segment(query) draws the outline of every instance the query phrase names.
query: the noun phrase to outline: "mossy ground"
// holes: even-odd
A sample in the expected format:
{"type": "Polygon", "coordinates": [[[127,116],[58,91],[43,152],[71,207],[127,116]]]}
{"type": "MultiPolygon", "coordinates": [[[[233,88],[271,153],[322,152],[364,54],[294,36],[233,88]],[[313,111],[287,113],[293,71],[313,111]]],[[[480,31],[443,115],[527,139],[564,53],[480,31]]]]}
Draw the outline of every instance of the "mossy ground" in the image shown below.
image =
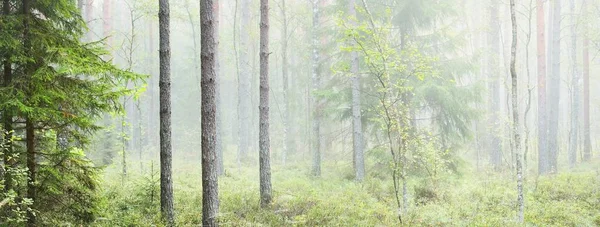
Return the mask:
{"type": "MultiPolygon", "coordinates": [[[[363,183],[357,183],[350,179],[351,168],[325,164],[321,178],[310,177],[308,165],[300,164],[285,166],[273,165],[273,180],[274,200],[270,209],[259,209],[258,172],[256,166],[239,169],[234,166],[227,166],[229,171],[219,180],[220,214],[221,226],[399,226],[392,184],[390,178],[371,176],[363,183]]],[[[409,200],[409,211],[403,215],[403,224],[407,226],[516,226],[516,184],[513,176],[508,173],[501,174],[484,171],[467,170],[462,176],[450,176],[431,184],[421,184],[427,179],[411,179],[408,184],[409,200]]],[[[527,226],[600,226],[600,174],[589,165],[578,170],[545,177],[526,176],[526,186],[525,221],[527,226]]],[[[158,166],[154,167],[154,175],[150,174],[150,169],[146,166],[146,174],[141,175],[139,169],[131,169],[126,181],[122,181],[118,165],[107,168],[101,192],[102,201],[100,218],[96,222],[96,226],[160,226],[159,201],[158,166]]],[[[201,222],[201,177],[199,165],[188,163],[174,163],[175,206],[178,226],[199,226],[201,222]]]]}

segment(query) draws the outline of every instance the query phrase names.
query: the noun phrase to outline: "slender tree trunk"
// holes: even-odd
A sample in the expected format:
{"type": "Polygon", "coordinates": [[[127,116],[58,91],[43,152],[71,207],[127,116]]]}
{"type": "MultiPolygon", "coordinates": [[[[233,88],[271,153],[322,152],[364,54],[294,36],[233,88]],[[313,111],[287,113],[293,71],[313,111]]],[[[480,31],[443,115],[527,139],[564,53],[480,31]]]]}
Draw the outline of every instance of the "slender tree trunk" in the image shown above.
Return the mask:
{"type": "Polygon", "coordinates": [[[215,2],[212,0],[201,0],[201,55],[201,71],[202,75],[201,79],[202,97],[201,117],[202,157],[202,186],[203,194],[202,205],[203,215],[202,226],[218,226],[217,218],[219,210],[217,168],[216,133],[216,79],[217,75],[215,74],[216,60],[215,56],[217,43],[215,39],[215,15],[213,11],[215,2]]]}
{"type": "Polygon", "coordinates": [[[29,117],[27,117],[26,122],[26,143],[27,161],[28,175],[27,192],[27,196],[33,202],[31,206],[27,211],[27,226],[37,226],[36,215],[33,213],[37,206],[37,188],[36,183],[37,167],[35,141],[35,135],[34,124],[33,120],[29,117]]]}
{"type": "MultiPolygon", "coordinates": [[[[583,78],[584,102],[583,100],[584,111],[583,115],[584,115],[584,138],[583,161],[590,161],[592,155],[591,150],[590,122],[590,83],[589,74],[590,70],[589,45],[589,38],[587,34],[588,27],[584,26],[585,30],[584,34],[583,49],[583,78]]],[[[583,11],[585,15],[587,15],[588,9],[587,1],[583,1],[583,11]]]]}
{"type": "MultiPolygon", "coordinates": [[[[94,29],[91,22],[92,22],[93,10],[93,1],[95,0],[86,0],[85,7],[84,19],[87,24],[89,31],[85,34],[85,38],[87,41],[91,41],[92,39],[93,29],[94,29]]],[[[84,0],[80,0],[82,1],[84,0]]]]}
{"type": "Polygon", "coordinates": [[[259,142],[260,151],[259,155],[260,173],[260,185],[261,207],[266,207],[271,203],[272,197],[270,159],[270,146],[269,123],[269,74],[268,76],[269,65],[269,0],[261,0],[260,3],[261,20],[260,25],[260,106],[260,112],[259,133],[260,137],[259,142]]]}
{"type": "Polygon", "coordinates": [[[84,3],[83,1],[85,0],[77,0],[77,6],[79,10],[80,13],[83,14],[83,7],[84,3]]]}
{"type": "Polygon", "coordinates": [[[554,3],[552,15],[552,45],[550,46],[552,67],[548,87],[549,96],[548,97],[548,152],[549,156],[550,172],[557,173],[557,160],[559,148],[558,139],[558,123],[559,119],[560,97],[560,60],[561,52],[560,47],[561,43],[560,39],[561,19],[561,0],[556,0],[554,3]]]}
{"type": "Polygon", "coordinates": [[[572,19],[571,32],[571,53],[572,77],[571,110],[571,126],[570,135],[569,150],[568,154],[569,158],[569,165],[572,169],[576,163],[578,139],[579,121],[579,99],[580,95],[579,86],[579,74],[577,64],[577,46],[576,25],[577,23],[575,13],[575,0],[570,0],[570,10],[572,19]]]}
{"type": "Polygon", "coordinates": [[[313,50],[312,75],[312,102],[313,110],[312,133],[313,138],[312,141],[312,153],[313,155],[312,172],[314,176],[321,176],[321,155],[320,120],[321,116],[320,111],[321,108],[319,99],[316,93],[320,87],[320,77],[319,73],[320,59],[318,46],[319,40],[318,41],[319,25],[319,0],[313,0],[313,23],[312,25],[313,29],[312,46],[313,50]]]}
{"type": "MultiPolygon", "coordinates": [[[[37,201],[37,190],[36,183],[37,167],[34,121],[30,116],[26,116],[25,131],[26,129],[26,159],[28,180],[27,183],[27,196],[32,202],[32,204],[27,211],[27,226],[32,227],[37,226],[36,217],[34,210],[36,209],[37,201]]],[[[30,0],[22,0],[23,28],[23,45],[24,53],[26,56],[30,54],[31,50],[30,29],[30,16],[31,4],[30,0]]],[[[32,68],[32,62],[25,63],[25,76],[29,77],[33,77],[34,70],[32,68]]],[[[26,93],[29,99],[32,97],[33,87],[29,87],[26,93]]]]}
{"type": "Polygon", "coordinates": [[[512,39],[511,54],[510,71],[512,82],[512,101],[513,123],[513,134],[515,146],[516,161],[517,181],[518,196],[517,201],[519,209],[518,210],[518,220],[521,224],[524,219],[524,206],[523,183],[522,162],[522,158],[520,149],[521,145],[521,141],[519,131],[519,110],[518,87],[518,81],[516,69],[517,39],[517,22],[515,8],[515,0],[510,0],[510,7],[512,26],[512,39]]]}
{"type": "MultiPolygon", "coordinates": [[[[359,63],[358,52],[354,51],[351,54],[351,70],[352,76],[351,80],[352,86],[352,105],[353,139],[353,147],[355,174],[355,179],[360,182],[364,179],[365,175],[365,166],[364,159],[362,126],[361,107],[361,95],[360,86],[359,67],[359,63]]],[[[356,4],[355,0],[351,0],[349,4],[349,13],[352,18],[353,22],[351,22],[355,25],[357,24],[353,21],[357,18],[355,6],[356,4]]]]}
{"type": "Polygon", "coordinates": [[[546,83],[546,58],[545,35],[545,25],[544,0],[537,0],[536,6],[537,14],[537,67],[538,79],[537,83],[538,91],[538,174],[543,175],[549,173],[550,169],[547,141],[547,101],[546,90],[547,92],[546,83]]]}
{"type": "Polygon", "coordinates": [[[238,120],[239,128],[238,132],[239,136],[238,147],[238,162],[244,162],[248,154],[250,125],[251,99],[250,88],[251,76],[249,56],[250,16],[250,4],[249,0],[241,0],[242,4],[241,3],[240,46],[239,64],[240,70],[238,76],[238,120]]]}
{"type": "MultiPolygon", "coordinates": [[[[6,148],[3,157],[3,162],[7,169],[13,166],[12,156],[13,156],[12,133],[13,128],[12,125],[12,114],[8,111],[2,111],[3,129],[6,131],[1,131],[4,144],[3,144],[6,148]]],[[[12,80],[12,68],[10,58],[10,54],[7,53],[4,57],[3,64],[3,86],[7,87],[11,86],[12,80]]],[[[13,185],[13,181],[11,171],[6,171],[4,177],[4,189],[6,193],[12,190],[13,185]]],[[[10,15],[10,0],[4,0],[3,3],[2,15],[10,15]]]]}
{"type": "Polygon", "coordinates": [[[160,77],[159,81],[160,99],[160,158],[161,172],[160,176],[161,190],[161,213],[162,217],[166,222],[168,226],[175,226],[173,200],[172,160],[171,129],[171,89],[170,66],[171,62],[170,39],[170,9],[168,0],[159,0],[159,12],[160,52],[160,77]]]}
{"type": "Polygon", "coordinates": [[[497,131],[500,127],[499,113],[500,111],[500,77],[498,76],[500,63],[498,57],[500,54],[501,46],[499,40],[500,35],[499,12],[499,6],[497,1],[491,1],[490,12],[490,25],[491,31],[488,36],[488,46],[490,49],[490,56],[488,56],[489,84],[489,89],[490,93],[489,100],[489,110],[490,114],[489,123],[489,127],[491,127],[490,139],[489,143],[490,159],[492,166],[497,170],[501,169],[502,161],[502,148],[501,139],[499,136],[497,131]]]}
{"type": "Polygon", "coordinates": [[[215,73],[217,76],[215,77],[216,105],[217,110],[216,115],[216,139],[217,165],[217,171],[219,176],[221,176],[225,173],[223,161],[223,155],[222,132],[222,107],[221,94],[220,83],[221,85],[219,74],[220,76],[220,60],[218,48],[219,48],[219,42],[220,4],[220,0],[214,0],[213,7],[214,17],[215,41],[216,43],[215,50],[215,73]]]}
{"type": "Polygon", "coordinates": [[[108,33],[112,31],[112,0],[104,0],[103,3],[103,34],[106,38],[107,37],[106,41],[110,49],[112,38],[111,40],[110,35],[112,34],[108,33]]]}
{"type": "Polygon", "coordinates": [[[289,68],[288,59],[288,19],[286,13],[286,0],[281,0],[281,11],[283,20],[282,37],[282,66],[283,100],[283,137],[283,141],[282,162],[285,166],[287,161],[287,156],[289,152],[290,144],[289,140],[290,128],[291,124],[290,123],[289,102],[288,73],[288,66],[289,68]]]}

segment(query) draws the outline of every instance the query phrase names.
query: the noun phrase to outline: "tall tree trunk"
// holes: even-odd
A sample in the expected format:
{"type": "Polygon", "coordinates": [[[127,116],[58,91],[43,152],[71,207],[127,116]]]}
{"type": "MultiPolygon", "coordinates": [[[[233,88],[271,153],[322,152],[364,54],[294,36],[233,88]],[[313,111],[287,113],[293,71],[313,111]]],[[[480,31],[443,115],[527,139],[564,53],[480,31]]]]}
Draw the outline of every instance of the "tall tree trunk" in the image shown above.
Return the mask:
{"type": "Polygon", "coordinates": [[[312,25],[313,29],[312,46],[313,50],[312,75],[312,105],[313,109],[312,132],[312,151],[313,157],[312,168],[312,172],[314,176],[321,176],[321,153],[320,120],[321,116],[320,110],[321,108],[319,99],[316,93],[320,87],[320,74],[319,68],[320,64],[319,59],[319,50],[318,46],[319,40],[318,41],[319,35],[319,0],[313,0],[313,18],[312,25]]]}
{"type": "Polygon", "coordinates": [[[84,12],[83,11],[84,2],[83,1],[85,0],[77,0],[77,6],[79,10],[79,11],[82,15],[82,17],[84,12]]]}
{"type": "Polygon", "coordinates": [[[161,206],[161,213],[162,217],[166,222],[168,226],[175,226],[174,216],[173,197],[172,161],[171,126],[171,89],[170,66],[171,62],[170,39],[170,9],[168,0],[159,0],[159,12],[160,52],[160,74],[159,78],[160,114],[160,166],[161,164],[160,172],[161,194],[160,198],[161,206]]]}
{"type": "Polygon", "coordinates": [[[104,0],[103,3],[103,33],[104,37],[107,37],[106,41],[110,49],[112,42],[111,44],[112,38],[111,40],[110,35],[112,34],[108,33],[112,31],[112,0],[104,0]]]}
{"type": "Polygon", "coordinates": [[[216,139],[217,167],[217,171],[219,176],[224,175],[223,153],[222,136],[222,105],[220,87],[220,83],[221,85],[219,74],[220,76],[220,60],[218,48],[219,48],[219,33],[220,1],[218,0],[214,0],[213,6],[214,18],[215,40],[215,51],[215,70],[215,74],[217,75],[215,78],[215,89],[216,93],[215,95],[217,112],[216,113],[216,139]]]}
{"type": "Polygon", "coordinates": [[[545,25],[544,0],[537,0],[536,8],[537,12],[537,67],[538,79],[537,83],[538,91],[538,173],[542,175],[549,173],[550,169],[547,139],[547,101],[546,90],[547,92],[546,83],[546,58],[545,35],[545,25]]]}
{"type": "Polygon", "coordinates": [[[522,223],[524,219],[524,206],[523,183],[522,162],[521,150],[520,152],[521,143],[519,131],[519,109],[518,88],[518,84],[516,68],[517,36],[517,24],[515,8],[515,0],[510,0],[510,9],[512,25],[512,39],[511,54],[510,71],[512,82],[512,101],[513,123],[513,136],[516,159],[517,182],[518,196],[517,201],[519,209],[518,210],[518,221],[522,223]]]}
{"type": "MultiPolygon", "coordinates": [[[[584,138],[583,161],[590,161],[592,155],[591,150],[590,122],[590,83],[589,74],[590,70],[589,45],[589,38],[587,34],[588,27],[584,26],[585,30],[584,34],[583,49],[583,71],[584,101],[583,106],[584,104],[584,138]]],[[[588,8],[587,1],[584,0],[583,5],[583,12],[587,17],[588,8]]]]}
{"type": "Polygon", "coordinates": [[[281,11],[283,20],[282,37],[282,66],[283,100],[283,141],[282,162],[285,166],[287,161],[287,156],[289,152],[290,144],[289,137],[291,124],[290,123],[289,102],[288,73],[288,66],[289,68],[288,59],[288,20],[286,12],[286,0],[281,0],[281,11]]]}
{"type": "MultiPolygon", "coordinates": [[[[355,175],[355,179],[360,182],[364,179],[365,173],[365,166],[364,159],[362,126],[361,111],[361,95],[360,86],[359,67],[359,63],[358,52],[354,51],[351,54],[351,72],[352,76],[351,80],[352,86],[352,108],[353,142],[353,147],[355,175]]],[[[353,25],[357,25],[354,21],[357,16],[355,7],[356,3],[355,0],[351,0],[349,3],[349,13],[352,18],[353,25]]]]}
{"type": "Polygon", "coordinates": [[[577,24],[575,8],[575,0],[570,0],[570,12],[572,20],[571,31],[571,54],[572,76],[572,80],[571,84],[572,88],[571,95],[571,123],[570,138],[568,155],[569,157],[569,165],[572,169],[576,163],[578,139],[579,121],[579,99],[580,95],[579,86],[579,74],[577,64],[577,47],[576,24],[577,24]]]}
{"type": "Polygon", "coordinates": [[[261,0],[260,3],[261,20],[260,25],[260,102],[259,107],[260,111],[259,128],[259,145],[260,151],[259,155],[260,173],[260,185],[261,207],[266,207],[271,203],[272,197],[270,159],[270,146],[269,123],[269,74],[268,76],[269,65],[269,0],[261,0]]]}
{"type": "Polygon", "coordinates": [[[561,0],[555,0],[552,15],[552,34],[551,38],[552,44],[550,47],[551,51],[551,58],[552,66],[548,88],[549,95],[548,98],[548,152],[549,156],[550,172],[557,173],[557,160],[559,148],[558,139],[558,131],[560,100],[560,62],[561,52],[560,48],[561,40],[560,42],[561,16],[561,0]]]}
{"type": "MultiPolygon", "coordinates": [[[[34,210],[36,209],[37,201],[37,189],[36,185],[37,165],[36,154],[34,121],[30,116],[26,116],[25,131],[26,129],[26,159],[28,180],[27,183],[27,196],[32,202],[32,204],[27,211],[27,226],[34,227],[32,226],[37,226],[36,217],[34,210]]],[[[31,4],[30,0],[23,0],[22,4],[23,24],[23,45],[24,53],[26,56],[30,55],[31,50],[30,29],[30,16],[31,4]]],[[[24,71],[26,77],[33,77],[34,70],[32,68],[32,62],[26,62],[24,71]]],[[[33,89],[30,85],[26,93],[29,99],[31,98],[33,89]]]]}
{"type": "MultiPolygon", "coordinates": [[[[2,111],[2,117],[3,129],[6,131],[0,131],[2,134],[2,140],[6,149],[3,155],[3,162],[7,169],[13,167],[12,155],[13,157],[12,132],[13,129],[12,124],[12,114],[8,111],[2,111]]],[[[10,60],[10,54],[7,53],[4,57],[3,64],[3,86],[7,87],[11,86],[12,80],[12,64],[10,60]]],[[[5,192],[9,192],[13,186],[13,181],[11,171],[6,171],[4,177],[4,188],[5,192]]],[[[4,0],[3,2],[2,15],[10,15],[10,0],[4,0]]]]}
{"type": "Polygon", "coordinates": [[[489,112],[490,116],[489,121],[489,126],[491,130],[489,143],[490,159],[492,166],[497,170],[501,168],[502,162],[502,141],[498,134],[500,134],[493,130],[498,130],[501,123],[499,118],[500,106],[500,78],[498,74],[500,70],[498,56],[500,56],[501,45],[499,41],[500,34],[499,13],[499,6],[497,1],[491,1],[490,9],[490,19],[489,24],[491,31],[488,35],[488,46],[491,51],[488,57],[489,83],[489,90],[491,94],[489,96],[489,112]]]}
{"type": "Polygon", "coordinates": [[[216,138],[217,131],[216,124],[216,76],[215,72],[216,62],[215,56],[217,43],[215,39],[214,4],[214,0],[201,0],[201,55],[201,76],[202,101],[201,114],[202,170],[202,188],[203,192],[202,201],[203,218],[202,223],[203,226],[218,226],[217,219],[219,206],[218,193],[216,138]]]}
{"type": "Polygon", "coordinates": [[[89,30],[85,35],[85,37],[87,41],[91,41],[93,32],[93,27],[91,21],[92,23],[93,9],[93,1],[95,0],[86,0],[85,7],[84,19],[87,24],[89,30]]]}
{"type": "Polygon", "coordinates": [[[241,0],[241,9],[240,40],[240,47],[239,64],[240,70],[238,76],[238,121],[239,127],[238,134],[239,138],[238,145],[238,163],[245,161],[248,153],[249,139],[251,103],[250,85],[251,79],[251,73],[250,68],[249,55],[250,17],[250,0],[241,0]]]}

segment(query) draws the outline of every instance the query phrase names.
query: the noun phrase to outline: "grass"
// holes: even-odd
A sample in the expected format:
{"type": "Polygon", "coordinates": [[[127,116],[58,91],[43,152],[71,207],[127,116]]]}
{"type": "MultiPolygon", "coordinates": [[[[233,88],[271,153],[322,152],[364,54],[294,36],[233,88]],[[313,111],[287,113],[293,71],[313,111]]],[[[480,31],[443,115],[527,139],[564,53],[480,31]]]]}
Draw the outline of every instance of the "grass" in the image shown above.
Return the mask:
{"type": "MultiPolygon", "coordinates": [[[[351,172],[349,168],[330,163],[323,166],[324,174],[321,178],[312,178],[306,165],[273,166],[273,180],[274,200],[270,209],[260,209],[259,203],[258,174],[256,166],[238,169],[234,166],[227,166],[229,172],[219,180],[220,214],[221,226],[399,226],[391,181],[381,177],[369,177],[364,183],[357,183],[348,178],[351,172]]],[[[468,171],[462,176],[447,176],[432,186],[422,178],[409,180],[410,203],[408,212],[402,215],[405,226],[516,226],[516,184],[513,175],[487,172],[468,171]]],[[[581,170],[545,177],[526,177],[526,207],[525,220],[527,226],[600,226],[600,175],[594,171],[581,170]]],[[[118,167],[108,167],[100,194],[103,199],[98,220],[95,226],[161,226],[159,215],[159,186],[157,173],[140,175],[138,170],[132,170],[126,181],[122,182],[118,167]]],[[[192,163],[178,162],[174,164],[175,206],[178,226],[199,226],[201,222],[201,183],[200,166],[192,163]]],[[[373,172],[378,170],[368,169],[373,172]]]]}

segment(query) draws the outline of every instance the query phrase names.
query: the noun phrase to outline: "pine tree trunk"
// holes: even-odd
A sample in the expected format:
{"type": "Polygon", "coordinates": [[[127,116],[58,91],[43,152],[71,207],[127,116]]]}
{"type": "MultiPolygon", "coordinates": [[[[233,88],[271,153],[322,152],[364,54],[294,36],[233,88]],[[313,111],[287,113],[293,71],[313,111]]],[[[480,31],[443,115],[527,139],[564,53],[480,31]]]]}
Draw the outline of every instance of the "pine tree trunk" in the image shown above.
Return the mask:
{"type": "Polygon", "coordinates": [[[536,8],[537,12],[537,67],[538,79],[537,83],[538,95],[538,172],[541,176],[550,172],[549,157],[547,143],[547,101],[546,90],[547,92],[546,83],[546,58],[545,35],[545,25],[544,0],[537,0],[536,8]]]}
{"type": "Polygon", "coordinates": [[[560,42],[561,16],[561,1],[557,0],[554,4],[552,15],[552,39],[551,37],[552,44],[550,47],[552,67],[550,77],[548,88],[548,145],[549,163],[550,172],[555,173],[557,172],[557,160],[559,148],[558,139],[558,131],[560,100],[560,60],[561,52],[560,48],[561,40],[560,42]]]}
{"type": "Polygon", "coordinates": [[[577,153],[579,122],[579,99],[580,95],[579,84],[579,75],[577,63],[577,43],[576,28],[577,20],[576,22],[575,0],[570,0],[570,9],[572,21],[571,32],[571,54],[572,76],[572,80],[571,84],[572,88],[571,95],[571,123],[570,138],[568,155],[569,157],[569,165],[572,169],[575,165],[577,160],[577,153]]]}
{"type": "Polygon", "coordinates": [[[261,0],[260,3],[261,20],[260,25],[260,102],[259,106],[260,111],[259,134],[259,145],[260,151],[259,155],[260,173],[260,185],[261,207],[266,207],[271,203],[272,197],[270,159],[270,146],[269,123],[269,59],[269,0],[261,0]]]}
{"type": "MultiPolygon", "coordinates": [[[[27,197],[33,202],[27,211],[27,226],[32,227],[37,226],[36,221],[36,216],[34,212],[37,204],[37,190],[36,183],[37,167],[34,121],[30,116],[26,116],[25,130],[26,138],[26,160],[28,181],[27,182],[27,197]]],[[[26,56],[30,54],[31,50],[30,30],[30,16],[31,4],[30,0],[23,0],[22,4],[23,24],[23,45],[24,53],[26,56]]],[[[34,69],[33,71],[31,62],[27,62],[24,71],[26,77],[33,77],[34,69]]],[[[26,92],[28,100],[31,97],[33,88],[30,86],[26,92]]]]}
{"type": "Polygon", "coordinates": [[[171,133],[171,89],[170,66],[171,62],[170,39],[170,9],[168,0],[159,0],[159,12],[160,52],[160,74],[159,78],[160,122],[160,184],[161,194],[160,198],[162,218],[165,220],[168,226],[174,226],[173,188],[172,171],[172,156],[171,133]]]}
{"type": "MultiPolygon", "coordinates": [[[[7,168],[7,169],[13,166],[13,162],[11,158],[13,155],[13,146],[11,141],[13,128],[12,125],[12,114],[7,111],[2,111],[2,119],[3,127],[4,131],[0,131],[2,134],[2,138],[3,144],[6,148],[3,154],[3,162],[7,168]]],[[[3,64],[3,86],[7,87],[11,86],[12,80],[12,70],[10,58],[10,54],[7,53],[4,57],[3,64]]],[[[10,171],[6,171],[4,174],[4,189],[6,193],[12,190],[13,184],[12,180],[12,175],[10,171]]],[[[10,0],[4,0],[3,3],[2,15],[10,15],[10,0]]]]}
{"type": "Polygon", "coordinates": [[[491,31],[488,36],[488,46],[490,49],[490,53],[488,57],[489,83],[489,90],[491,94],[489,96],[489,112],[490,116],[489,121],[490,132],[491,130],[489,141],[490,161],[493,167],[497,170],[501,169],[502,161],[502,143],[497,131],[501,123],[499,118],[500,106],[500,77],[498,76],[500,63],[498,57],[500,54],[501,46],[499,40],[500,35],[499,12],[499,6],[497,1],[491,1],[490,12],[490,19],[489,24],[491,31]]]}
{"type": "Polygon", "coordinates": [[[321,116],[320,111],[320,102],[318,96],[316,94],[320,87],[320,81],[319,68],[320,64],[319,59],[318,39],[319,27],[319,0],[313,0],[313,19],[312,23],[313,31],[312,43],[313,47],[312,78],[312,106],[313,110],[312,133],[312,153],[313,157],[312,170],[312,174],[315,176],[321,176],[321,155],[320,120],[321,116]]]}
{"type": "Polygon", "coordinates": [[[517,182],[517,186],[518,196],[517,200],[518,206],[518,220],[521,224],[524,219],[524,206],[522,162],[521,145],[521,141],[519,131],[519,110],[518,87],[518,78],[516,70],[517,34],[517,24],[515,8],[515,0],[510,0],[510,7],[512,26],[512,41],[511,54],[510,71],[512,82],[512,101],[513,123],[513,136],[516,160],[517,182]]]}
{"type": "Polygon", "coordinates": [[[251,100],[250,87],[251,77],[249,55],[250,17],[250,4],[249,0],[242,0],[241,9],[240,42],[240,47],[239,64],[240,70],[238,76],[238,121],[239,127],[238,134],[239,138],[238,145],[238,163],[245,161],[248,153],[250,124],[251,100]]]}
{"type": "Polygon", "coordinates": [[[94,29],[92,25],[93,7],[93,1],[95,0],[86,0],[85,8],[84,19],[87,24],[89,30],[85,35],[85,37],[87,41],[91,41],[92,39],[93,29],[94,29]]]}
{"type": "MultiPolygon", "coordinates": [[[[364,179],[365,173],[365,169],[363,145],[363,141],[361,111],[361,96],[359,70],[359,61],[358,54],[355,50],[351,54],[351,72],[352,76],[351,80],[352,86],[352,101],[353,143],[353,147],[355,175],[355,179],[360,182],[364,179]]],[[[349,4],[349,13],[353,20],[357,17],[356,13],[355,4],[355,0],[351,0],[349,4]]],[[[351,22],[356,25],[355,21],[351,22]]]]}
{"type": "Polygon", "coordinates": [[[215,30],[213,0],[201,0],[201,55],[201,71],[202,75],[201,79],[202,99],[201,115],[202,169],[202,188],[203,192],[202,201],[203,218],[202,223],[203,226],[218,226],[217,220],[219,205],[218,194],[217,163],[216,140],[216,111],[216,76],[215,72],[216,62],[215,56],[217,43],[215,39],[215,30]]]}
{"type": "MultiPolygon", "coordinates": [[[[592,155],[591,150],[590,122],[590,82],[589,75],[590,69],[589,46],[589,37],[586,35],[584,35],[583,48],[583,80],[584,98],[583,102],[584,108],[584,131],[583,129],[584,136],[584,142],[583,161],[590,161],[592,155]]],[[[586,16],[588,12],[587,6],[588,8],[587,1],[583,1],[583,11],[586,16]]],[[[585,30],[584,34],[587,34],[588,27],[584,26],[585,30]]]]}
{"type": "Polygon", "coordinates": [[[79,10],[79,12],[83,14],[83,7],[84,3],[83,1],[85,0],[77,0],[77,6],[79,10]]]}

